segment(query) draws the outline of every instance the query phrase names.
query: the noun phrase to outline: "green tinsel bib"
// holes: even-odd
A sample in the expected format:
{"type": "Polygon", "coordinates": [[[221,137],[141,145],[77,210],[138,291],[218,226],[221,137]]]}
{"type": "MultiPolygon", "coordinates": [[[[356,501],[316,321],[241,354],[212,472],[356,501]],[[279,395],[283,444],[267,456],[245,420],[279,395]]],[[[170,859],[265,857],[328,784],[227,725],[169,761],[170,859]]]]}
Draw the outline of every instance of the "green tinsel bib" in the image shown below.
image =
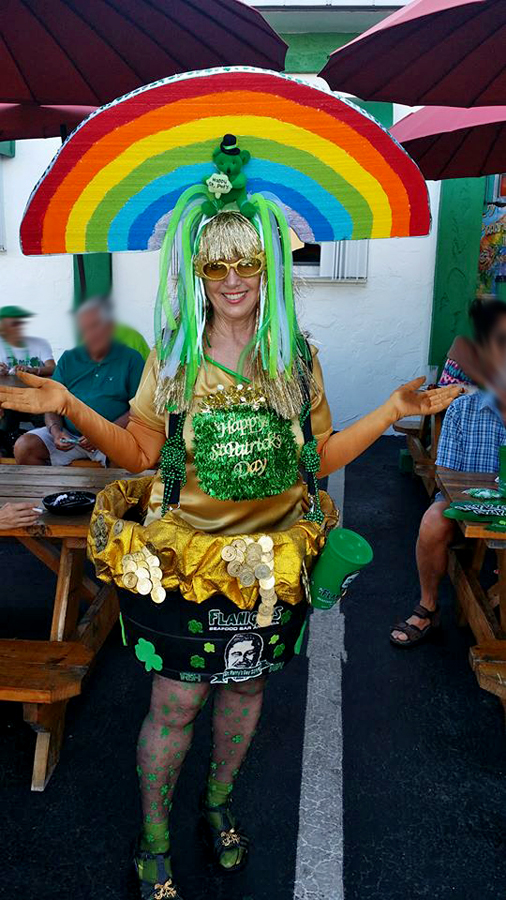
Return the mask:
{"type": "Polygon", "coordinates": [[[265,498],[282,493],[294,485],[298,478],[297,446],[290,421],[283,418],[269,408],[237,404],[223,409],[211,409],[195,413],[192,420],[194,435],[194,464],[200,487],[206,494],[217,499],[239,501],[265,498]]]}

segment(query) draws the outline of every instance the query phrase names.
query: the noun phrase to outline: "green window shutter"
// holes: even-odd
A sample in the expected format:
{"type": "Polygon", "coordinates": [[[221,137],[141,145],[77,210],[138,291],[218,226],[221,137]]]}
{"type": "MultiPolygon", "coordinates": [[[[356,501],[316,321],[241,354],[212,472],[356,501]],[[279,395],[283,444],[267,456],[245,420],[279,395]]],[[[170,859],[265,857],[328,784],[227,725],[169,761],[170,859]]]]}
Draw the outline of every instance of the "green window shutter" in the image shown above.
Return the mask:
{"type": "Polygon", "coordinates": [[[448,350],[457,335],[470,335],[470,325],[468,317],[468,309],[476,294],[485,187],[485,178],[461,178],[445,180],[441,184],[432,321],[429,363],[441,367],[445,362],[448,350]]]}
{"type": "Polygon", "coordinates": [[[286,73],[318,73],[326,62],[330,53],[357,37],[357,34],[331,33],[285,33],[281,36],[289,46],[285,67],[286,73]]]}
{"type": "Polygon", "coordinates": [[[353,98],[350,100],[357,106],[361,108],[368,113],[384,126],[384,128],[389,129],[393,123],[393,104],[388,102],[374,101],[364,101],[353,98]]]}
{"type": "Polygon", "coordinates": [[[85,300],[94,296],[107,296],[112,288],[112,261],[111,254],[105,253],[88,253],[80,256],[84,269],[85,290],[82,290],[78,256],[74,256],[73,264],[74,268],[74,308],[78,307],[85,300]]]}
{"type": "Polygon", "coordinates": [[[8,157],[15,157],[15,141],[4,141],[0,143],[0,155],[8,157]]]}

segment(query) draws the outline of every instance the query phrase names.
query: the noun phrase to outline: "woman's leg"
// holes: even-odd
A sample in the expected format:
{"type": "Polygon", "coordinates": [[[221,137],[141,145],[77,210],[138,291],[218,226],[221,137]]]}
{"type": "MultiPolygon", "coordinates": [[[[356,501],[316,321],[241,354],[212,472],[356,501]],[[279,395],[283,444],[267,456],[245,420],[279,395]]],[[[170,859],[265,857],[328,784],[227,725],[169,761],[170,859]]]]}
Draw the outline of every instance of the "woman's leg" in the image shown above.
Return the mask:
{"type": "MultiPolygon", "coordinates": [[[[168,820],[172,797],[181,767],[192,740],[194,722],[209,693],[209,684],[186,684],[154,674],[152,688],[150,708],[141,728],[137,749],[137,771],[139,776],[143,816],[140,849],[155,853],[166,853],[169,848],[168,820]]],[[[154,882],[158,880],[155,861],[139,861],[139,873],[142,880],[154,882]]],[[[169,861],[166,862],[167,875],[171,874],[169,861]]]]}
{"type": "MultiPolygon", "coordinates": [[[[213,747],[206,796],[206,815],[210,824],[215,828],[221,828],[222,818],[221,813],[212,813],[212,808],[226,805],[236,777],[250,745],[261,713],[264,689],[266,681],[265,677],[258,677],[248,681],[221,685],[217,690],[215,695],[213,717],[213,747]]],[[[226,868],[236,866],[244,852],[243,847],[227,851],[220,855],[220,863],[226,868]]]]}

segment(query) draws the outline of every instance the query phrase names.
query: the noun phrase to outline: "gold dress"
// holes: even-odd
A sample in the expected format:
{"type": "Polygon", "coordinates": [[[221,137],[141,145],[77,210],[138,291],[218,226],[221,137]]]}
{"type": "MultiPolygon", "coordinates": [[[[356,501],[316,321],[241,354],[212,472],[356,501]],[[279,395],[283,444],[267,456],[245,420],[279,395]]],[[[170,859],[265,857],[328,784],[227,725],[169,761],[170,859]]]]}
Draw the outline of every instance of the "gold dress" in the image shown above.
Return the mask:
{"type": "MultiPolygon", "coordinates": [[[[303,518],[311,506],[307,487],[298,470],[298,457],[305,441],[298,419],[288,421],[273,417],[280,434],[277,467],[278,481],[290,470],[287,489],[277,492],[246,499],[225,499],[232,476],[221,479],[213,496],[204,490],[214,469],[207,452],[199,452],[198,422],[207,421],[202,412],[210,398],[240,390],[241,377],[206,356],[198,374],[191,407],[185,417],[182,437],[186,454],[186,482],[181,486],[179,506],[162,515],[164,484],[160,475],[112,484],[99,495],[91,525],[88,547],[99,577],[129,589],[119,593],[127,639],[135,644],[136,657],[146,665],[173,678],[190,681],[242,680],[266,671],[278,671],[291,657],[307,612],[305,574],[324,545],[326,529],[336,524],[337,516],[330,499],[321,491],[324,525],[303,518]],[[244,672],[231,674],[227,663],[230,641],[241,644],[240,638],[250,648],[245,657],[244,672]],[[142,554],[156,563],[156,588],[149,592],[142,554]],[[135,565],[142,567],[139,581],[135,576],[135,565]]],[[[154,402],[159,364],[154,353],[148,358],[137,394],[131,404],[132,416],[160,434],[168,434],[169,413],[156,414],[154,402]]],[[[324,392],[321,369],[313,348],[313,387],[310,404],[312,434],[317,441],[326,439],[332,431],[330,410],[324,392]]],[[[253,432],[247,447],[264,446],[253,432]]],[[[229,451],[231,444],[212,445],[211,455],[217,447],[229,451]]],[[[254,390],[244,377],[243,388],[254,390]]]]}

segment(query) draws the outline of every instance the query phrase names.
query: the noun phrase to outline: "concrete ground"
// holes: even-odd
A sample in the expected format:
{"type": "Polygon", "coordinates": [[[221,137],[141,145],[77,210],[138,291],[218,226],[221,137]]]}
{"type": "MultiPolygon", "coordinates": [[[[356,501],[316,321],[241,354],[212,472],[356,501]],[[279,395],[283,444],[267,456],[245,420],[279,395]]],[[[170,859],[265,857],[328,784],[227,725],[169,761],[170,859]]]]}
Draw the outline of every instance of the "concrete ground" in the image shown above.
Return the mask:
{"type": "MultiPolygon", "coordinates": [[[[346,471],[345,525],[368,537],[375,550],[374,562],[353,585],[342,610],[313,613],[307,651],[270,682],[260,729],[236,789],[236,808],[252,839],[251,863],[242,874],[219,880],[210,870],[195,833],[198,797],[205,777],[209,748],[208,710],[198,722],[196,739],[176,794],[173,819],[174,851],[179,880],[186,900],[398,900],[504,900],[506,892],[505,838],[506,834],[505,739],[501,710],[494,698],[479,689],[466,660],[472,636],[454,625],[450,586],[443,588],[444,630],[441,638],[409,652],[388,644],[388,625],[418,601],[413,549],[419,520],[428,500],[419,481],[397,470],[399,440],[385,438],[346,471]]],[[[36,896],[40,900],[122,900],[127,897],[126,876],[139,813],[134,764],[135,738],[149,699],[149,682],[122,646],[116,629],[106,644],[85,694],[69,704],[66,739],[60,763],[44,794],[32,794],[29,789],[34,735],[22,721],[19,704],[0,704],[0,780],[3,864],[0,897],[36,896]]],[[[6,636],[41,637],[47,635],[54,578],[16,542],[0,541],[0,562],[4,585],[0,613],[0,633],[6,636]]],[[[334,478],[330,488],[336,497],[343,486],[334,478]]]]}

